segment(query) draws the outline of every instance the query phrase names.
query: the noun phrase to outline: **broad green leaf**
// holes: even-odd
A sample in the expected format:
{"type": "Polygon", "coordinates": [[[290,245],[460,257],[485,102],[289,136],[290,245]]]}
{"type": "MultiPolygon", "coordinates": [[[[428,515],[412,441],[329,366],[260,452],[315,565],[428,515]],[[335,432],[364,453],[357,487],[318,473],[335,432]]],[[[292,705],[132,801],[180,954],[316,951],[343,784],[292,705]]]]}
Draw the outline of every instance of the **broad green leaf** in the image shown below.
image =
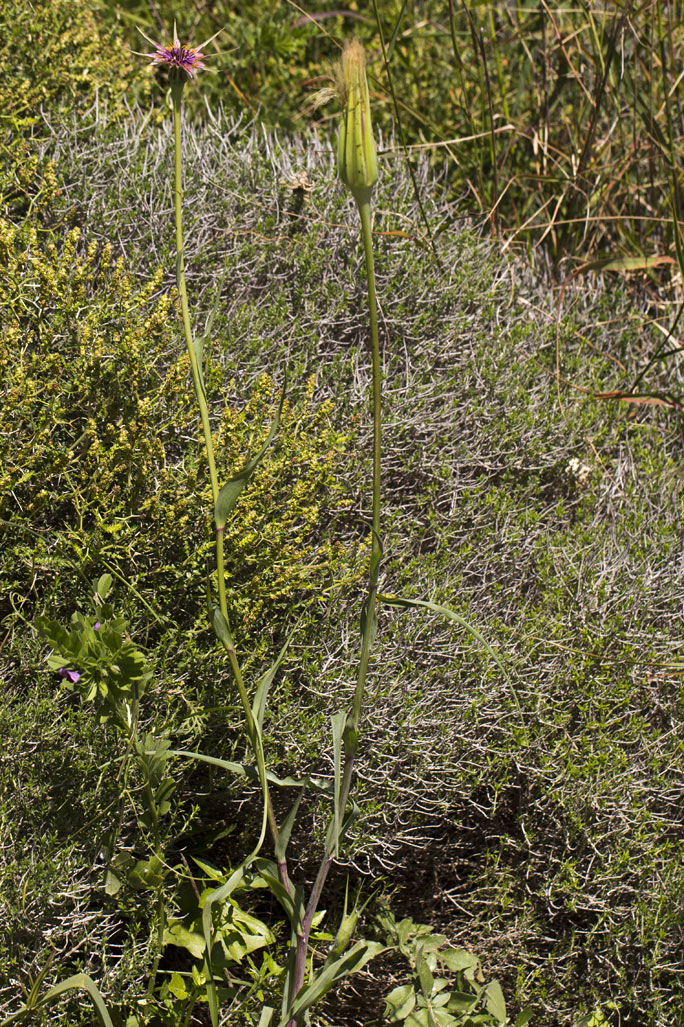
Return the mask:
{"type": "Polygon", "coordinates": [[[478,1000],[478,996],[471,993],[462,992],[457,990],[452,990],[448,1004],[449,1010],[457,1012],[470,1011],[476,1007],[478,1000]]]}
{"type": "Polygon", "coordinates": [[[532,1018],[533,1012],[528,1009],[523,1009],[518,1015],[515,1020],[514,1027],[525,1027],[529,1023],[532,1018]]]}
{"type": "Polygon", "coordinates": [[[397,925],[397,935],[400,945],[405,945],[415,928],[415,924],[411,918],[403,918],[397,925]]]}
{"type": "Polygon", "coordinates": [[[204,956],[204,971],[206,979],[206,992],[212,1027],[218,1027],[218,1013],[219,1009],[218,994],[213,975],[210,957],[213,945],[213,907],[228,898],[232,892],[243,883],[246,866],[254,856],[253,852],[231,875],[227,881],[217,889],[209,893],[205,900],[202,916],[203,933],[206,945],[204,956]]]}
{"type": "Polygon", "coordinates": [[[108,573],[101,575],[96,584],[95,590],[99,597],[104,600],[110,592],[113,582],[112,576],[108,573]]]}
{"type": "Polygon", "coordinates": [[[439,1027],[458,1027],[462,1024],[462,1020],[455,1017],[446,1010],[442,1008],[433,1008],[432,1016],[439,1027]]]}
{"type": "Polygon", "coordinates": [[[406,984],[397,987],[391,991],[385,1000],[385,1018],[390,1016],[396,1020],[403,1020],[414,1009],[416,1002],[416,998],[413,986],[410,984],[406,984]]]}
{"type": "Polygon", "coordinates": [[[416,952],[416,967],[422,991],[424,995],[427,999],[431,998],[434,984],[434,978],[429,966],[422,953],[416,952]]]}
{"type": "Polygon", "coordinates": [[[438,959],[453,972],[461,972],[465,970],[475,970],[479,964],[478,958],[466,950],[453,948],[438,952],[438,959]]]}
{"type": "Polygon", "coordinates": [[[168,989],[174,997],[182,1001],[187,1000],[190,996],[185,979],[180,973],[174,971],[171,975],[168,985],[168,989]]]}
{"type": "Polygon", "coordinates": [[[180,923],[172,921],[166,928],[163,935],[163,946],[172,945],[183,948],[190,952],[193,957],[197,959],[201,958],[206,949],[206,943],[203,935],[198,932],[189,930],[180,923]]]}
{"type": "Polygon", "coordinates": [[[431,1027],[430,1023],[428,1010],[425,1008],[416,1009],[409,1014],[405,1021],[406,1027],[431,1027]]]}
{"type": "Polygon", "coordinates": [[[445,935],[435,934],[429,934],[421,936],[420,941],[421,947],[425,953],[437,952],[438,959],[442,955],[438,951],[448,940],[445,935]]]}
{"type": "Polygon", "coordinates": [[[487,1011],[493,1016],[503,1025],[506,1021],[507,1016],[504,996],[500,985],[497,980],[493,980],[485,988],[484,993],[487,1011]]]}
{"type": "Polygon", "coordinates": [[[269,1027],[274,1011],[273,1007],[268,1006],[264,1006],[262,1010],[258,1025],[258,1027],[269,1027]]]}

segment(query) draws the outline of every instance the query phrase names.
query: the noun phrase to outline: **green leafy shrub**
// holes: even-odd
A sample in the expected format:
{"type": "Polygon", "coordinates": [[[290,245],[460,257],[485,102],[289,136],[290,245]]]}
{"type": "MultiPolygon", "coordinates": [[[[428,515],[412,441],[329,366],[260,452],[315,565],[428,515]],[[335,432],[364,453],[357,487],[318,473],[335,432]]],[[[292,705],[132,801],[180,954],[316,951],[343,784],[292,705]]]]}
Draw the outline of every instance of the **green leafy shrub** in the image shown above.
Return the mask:
{"type": "MultiPolygon", "coordinates": [[[[70,119],[78,109],[93,107],[114,117],[121,112],[134,72],[131,56],[116,30],[101,23],[86,0],[9,0],[0,7],[0,60],[7,71],[0,84],[0,211],[15,218],[44,211],[55,191],[54,168],[41,156],[37,144],[46,133],[45,111],[49,110],[53,116],[62,110],[70,119]]],[[[147,85],[142,82],[141,95],[146,95],[147,85]]]]}
{"type": "MultiPolygon", "coordinates": [[[[187,392],[187,357],[178,353],[173,296],[159,293],[161,271],[139,284],[125,271],[122,257],[114,262],[109,245],[98,252],[94,242],[78,256],[79,229],[71,231],[60,251],[52,241],[42,250],[35,230],[21,232],[5,221],[0,226],[0,245],[7,274],[0,295],[5,330],[0,368],[3,405],[1,513],[29,567],[42,567],[33,584],[35,602],[62,610],[73,594],[72,565],[88,578],[106,566],[130,587],[129,597],[155,608],[159,624],[173,617],[187,629],[203,604],[206,528],[200,511],[209,489],[195,441],[197,419],[187,392]]],[[[314,403],[311,382],[299,399],[284,406],[282,444],[271,453],[242,501],[240,531],[234,518],[227,527],[227,581],[235,622],[242,633],[274,637],[295,596],[311,601],[353,579],[357,560],[346,548],[328,538],[322,506],[336,490],[335,463],[347,437],[331,424],[331,402],[314,403]]],[[[226,406],[215,439],[225,474],[240,468],[250,437],[264,437],[275,396],[275,383],[263,376],[243,409],[226,406]]],[[[16,565],[11,571],[14,588],[18,582],[16,565]]],[[[216,376],[207,370],[209,389],[216,376]]]]}

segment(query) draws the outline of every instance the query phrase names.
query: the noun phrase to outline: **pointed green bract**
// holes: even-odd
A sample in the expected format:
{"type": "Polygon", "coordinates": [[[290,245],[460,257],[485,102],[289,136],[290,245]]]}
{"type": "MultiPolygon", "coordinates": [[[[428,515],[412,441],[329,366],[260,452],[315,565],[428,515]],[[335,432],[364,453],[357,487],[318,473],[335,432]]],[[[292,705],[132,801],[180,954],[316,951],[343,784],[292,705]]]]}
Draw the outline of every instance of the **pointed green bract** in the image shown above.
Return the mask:
{"type": "Polygon", "coordinates": [[[340,75],[340,82],[344,105],[344,110],[338,138],[337,160],[340,177],[351,191],[359,204],[368,202],[378,178],[377,153],[373,135],[369,96],[365,65],[365,52],[360,42],[355,39],[346,45],[342,55],[340,75]]]}

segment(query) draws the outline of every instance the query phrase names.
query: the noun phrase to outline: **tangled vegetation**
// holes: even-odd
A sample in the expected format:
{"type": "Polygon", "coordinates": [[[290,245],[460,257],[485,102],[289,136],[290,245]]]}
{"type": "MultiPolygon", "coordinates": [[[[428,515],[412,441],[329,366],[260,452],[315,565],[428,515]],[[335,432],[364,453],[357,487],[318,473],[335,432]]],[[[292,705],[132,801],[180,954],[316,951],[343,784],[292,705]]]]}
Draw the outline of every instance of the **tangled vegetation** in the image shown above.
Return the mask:
{"type": "MultiPolygon", "coordinates": [[[[464,223],[449,170],[415,164],[422,212],[407,167],[384,156],[375,223],[386,395],[386,562],[383,589],[446,604],[475,625],[507,667],[508,681],[478,641],[441,622],[396,609],[384,613],[372,678],[354,850],[347,853],[353,891],[381,878],[397,920],[373,899],[366,923],[396,947],[327,1002],[320,1020],[340,1026],[370,1021],[399,1022],[407,1004],[432,1000],[416,949],[429,928],[478,956],[487,981],[498,976],[511,1009],[530,1005],[537,1023],[671,1027],[682,1005],[679,941],[684,884],[679,775],[682,757],[681,618],[681,354],[661,349],[651,289],[642,309],[619,287],[606,292],[593,278],[573,282],[563,295],[562,318],[548,284],[464,223]],[[607,401],[649,367],[649,404],[629,405],[607,401]],[[439,265],[426,235],[423,213],[432,229],[439,265]]],[[[139,709],[142,726],[177,747],[201,747],[226,760],[240,759],[236,706],[222,663],[203,646],[208,494],[178,328],[168,224],[172,199],[163,114],[121,107],[122,91],[147,88],[99,7],[36,3],[54,59],[47,64],[20,46],[22,20],[2,8],[25,63],[1,87],[12,98],[2,152],[0,428],[3,739],[0,773],[0,1002],[5,1016],[52,957],[49,973],[90,972],[122,1018],[151,970],[152,897],[135,877],[145,860],[135,848],[142,776],[122,801],[117,781],[118,742],[44,661],[47,648],[32,628],[38,613],[65,623],[75,609],[94,622],[89,584],[107,571],[114,580],[109,600],[124,617],[136,651],[154,675],[139,709]],[[119,864],[121,887],[107,887],[112,827],[137,862],[119,864]]],[[[339,34],[339,16],[312,23],[283,5],[233,12],[218,5],[182,27],[208,35],[225,18],[221,49],[239,41],[232,69],[219,57],[207,111],[188,128],[188,270],[207,333],[207,387],[218,426],[214,440],[226,474],[266,437],[286,366],[290,374],[281,441],[255,475],[228,530],[228,590],[240,641],[260,667],[295,627],[264,728],[275,774],[294,761],[301,774],[317,773],[337,689],[351,688],[352,670],[340,644],[339,601],[355,598],[368,555],[365,321],[356,286],[362,252],[350,242],[348,201],[332,185],[332,152],[319,135],[278,136],[243,115],[260,95],[260,117],[296,127],[304,78],[316,78],[331,52],[320,28],[339,34]],[[242,125],[216,110],[217,99],[244,116],[242,125]]],[[[243,792],[214,770],[177,762],[174,811],[164,823],[164,852],[222,875],[258,831],[243,792]]],[[[542,190],[567,177],[561,155],[581,144],[572,45],[589,45],[581,31],[546,64],[549,126],[568,134],[561,152],[537,123],[539,175],[514,217],[514,202],[524,147],[497,150],[500,227],[555,204],[542,190]]],[[[471,10],[488,65],[458,50],[483,75],[463,80],[474,135],[488,125],[487,91],[498,83],[512,121],[531,87],[513,47],[545,31],[538,7],[517,6],[518,26],[504,55],[506,8],[471,10]]],[[[414,22],[395,34],[390,67],[414,83],[409,101],[448,139],[452,126],[433,94],[447,59],[440,34],[415,4],[414,22]]],[[[622,52],[646,30],[616,4],[620,35],[589,11],[563,16],[594,25],[592,67],[610,97],[622,52]]],[[[588,156],[582,173],[599,182],[590,202],[624,204],[644,150],[608,190],[612,147],[626,124],[588,156]]],[[[493,202],[492,163],[475,147],[458,166],[488,208],[493,202]]],[[[294,842],[311,859],[325,822],[313,802],[294,842]]],[[[189,946],[167,945],[161,966],[170,975],[187,969],[189,946]]],[[[177,939],[197,914],[189,888],[178,895],[177,939]]],[[[257,886],[243,907],[260,924],[273,913],[257,886]]],[[[637,192],[632,188],[634,221],[615,244],[639,246],[637,192]]],[[[92,1022],[74,1003],[53,1012],[58,1023],[92,1022]]],[[[413,115],[403,124],[409,139],[437,138],[413,115]]],[[[371,8],[352,20],[373,47],[371,8]]],[[[283,940],[277,929],[262,945],[277,965],[283,940]]],[[[652,53],[677,54],[678,27],[652,53]]],[[[630,75],[645,74],[646,56],[635,50],[630,75]]],[[[386,43],[400,13],[383,9],[386,43]]],[[[666,195],[654,171],[650,209],[666,195]]],[[[661,215],[659,243],[666,252],[672,229],[661,215]]],[[[344,614],[342,638],[357,631],[352,614],[344,614]]],[[[344,903],[345,875],[339,872],[334,903],[344,903]]],[[[558,223],[553,247],[573,245],[558,223]]],[[[592,132],[611,108],[602,100],[592,132]]]]}

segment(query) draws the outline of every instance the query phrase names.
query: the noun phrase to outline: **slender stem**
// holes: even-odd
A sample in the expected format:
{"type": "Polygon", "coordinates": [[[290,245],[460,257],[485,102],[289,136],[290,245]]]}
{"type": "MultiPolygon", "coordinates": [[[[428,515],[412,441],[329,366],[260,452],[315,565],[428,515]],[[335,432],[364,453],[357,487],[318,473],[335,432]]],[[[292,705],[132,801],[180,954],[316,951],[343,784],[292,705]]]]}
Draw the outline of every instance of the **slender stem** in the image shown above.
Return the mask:
{"type": "MultiPolygon", "coordinates": [[[[175,168],[175,210],[177,269],[177,286],[180,299],[185,338],[191,365],[194,389],[199,407],[209,469],[214,507],[218,499],[219,489],[214,449],[207,402],[198,355],[194,342],[190,318],[184,270],[184,245],[182,215],[182,173],[181,114],[183,83],[173,83],[172,90],[174,117],[175,168]]],[[[232,642],[225,646],[245,717],[247,735],[258,763],[259,761],[257,730],[242,673],[232,642]]],[[[224,537],[223,528],[217,528],[215,549],[219,608],[227,624],[229,624],[225,584],[223,543],[224,537]]],[[[267,783],[264,778],[262,786],[268,814],[269,825],[274,841],[278,838],[278,828],[271,802],[267,783]]],[[[289,893],[292,889],[284,866],[283,882],[289,893]]]]}
{"type": "Polygon", "coordinates": [[[370,202],[359,203],[366,269],[371,336],[373,430],[372,538],[368,596],[366,602],[366,628],[363,633],[360,660],[352,712],[353,730],[358,731],[371,647],[376,604],[377,584],[381,554],[380,525],[381,471],[381,388],[382,382],[377,314],[377,308],[370,202]]]}
{"type": "Polygon", "coordinates": [[[182,218],[182,161],[181,138],[181,111],[182,85],[176,84],[172,88],[174,115],[175,167],[175,211],[177,262],[177,285],[180,298],[185,338],[191,365],[194,387],[199,407],[210,475],[214,504],[218,497],[218,482],[208,409],[197,354],[194,343],[190,319],[184,271],[184,248],[182,218]]]}
{"type": "MultiPolygon", "coordinates": [[[[366,618],[363,632],[360,659],[352,710],[352,725],[355,736],[358,730],[373,636],[379,569],[382,551],[380,533],[381,471],[381,390],[382,380],[379,342],[370,202],[357,200],[361,221],[367,281],[371,336],[373,439],[372,530],[372,540],[368,595],[366,599],[366,618]]],[[[303,987],[311,927],[326,879],[333,862],[336,840],[332,839],[331,846],[327,846],[307,903],[300,931],[297,936],[296,957],[289,998],[291,1003],[303,987]]],[[[350,792],[357,745],[355,737],[346,749],[337,808],[343,818],[350,792]]],[[[297,1027],[297,1018],[292,1018],[286,1027],[297,1027]]]]}

